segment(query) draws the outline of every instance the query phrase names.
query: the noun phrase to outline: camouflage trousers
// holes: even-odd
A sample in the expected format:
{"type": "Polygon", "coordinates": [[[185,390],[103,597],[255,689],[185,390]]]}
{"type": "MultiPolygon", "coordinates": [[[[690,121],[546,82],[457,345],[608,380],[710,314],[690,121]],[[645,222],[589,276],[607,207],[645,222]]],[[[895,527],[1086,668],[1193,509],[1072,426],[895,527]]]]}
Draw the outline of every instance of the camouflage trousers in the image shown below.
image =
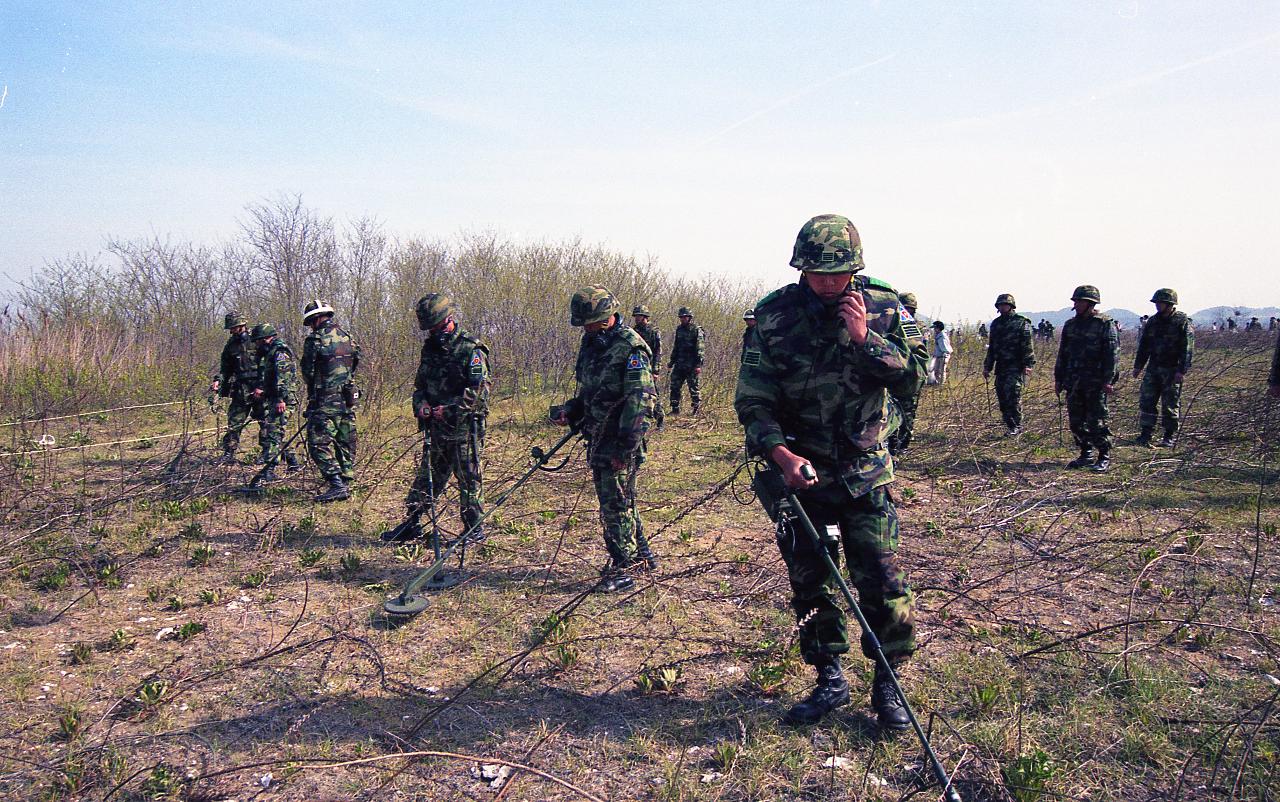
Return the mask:
{"type": "Polygon", "coordinates": [[[644,538],[642,521],[634,505],[637,475],[645,457],[637,456],[630,467],[618,470],[609,465],[596,463],[593,459],[592,470],[593,481],[600,507],[600,515],[606,547],[613,563],[619,566],[625,566],[634,562],[641,543],[647,544],[644,538]]]}
{"type": "Polygon", "coordinates": [[[913,438],[914,428],[921,393],[918,391],[907,398],[893,398],[901,413],[901,421],[896,432],[889,437],[888,444],[891,454],[897,454],[907,450],[913,438]]]}
{"type": "MultiPolygon", "coordinates": [[[[842,547],[851,583],[856,592],[863,612],[891,664],[904,662],[914,652],[913,595],[897,557],[899,533],[898,518],[886,487],[880,487],[854,499],[841,482],[819,490],[797,491],[797,496],[821,536],[827,534],[826,526],[838,527],[839,537],[832,537],[824,543],[834,563],[839,567],[842,547]]],[[[837,583],[806,532],[797,524],[780,524],[776,541],[786,565],[793,593],[792,604],[798,623],[801,654],[807,663],[816,665],[849,651],[845,604],[837,583]]],[[[869,639],[863,634],[861,644],[863,655],[874,659],[875,651],[869,639]]]]}
{"type": "Polygon", "coordinates": [[[1020,427],[1022,423],[1021,401],[1025,379],[1025,372],[1019,371],[995,372],[995,390],[1002,419],[1006,427],[1010,429],[1020,427]]]}
{"type": "MultiPolygon", "coordinates": [[[[225,452],[234,453],[238,448],[242,432],[251,418],[259,421],[262,427],[262,416],[254,414],[254,404],[247,403],[232,395],[229,400],[230,401],[227,414],[227,429],[222,439],[222,447],[225,452]]],[[[260,428],[259,435],[260,445],[263,437],[263,428],[260,428]]]]}
{"type": "Polygon", "coordinates": [[[289,421],[296,412],[296,408],[286,406],[285,411],[281,413],[275,412],[274,404],[265,406],[264,416],[261,422],[258,441],[262,450],[263,462],[265,466],[274,466],[279,464],[282,455],[289,465],[296,465],[297,461],[290,449],[282,450],[283,442],[289,438],[288,425],[289,421]]]}
{"type": "Polygon", "coordinates": [[[700,407],[700,376],[694,367],[684,366],[677,364],[671,369],[670,382],[670,392],[671,410],[673,414],[679,413],[682,396],[682,388],[687,382],[692,405],[695,410],[700,407]]]}
{"type": "Polygon", "coordinates": [[[472,438],[452,439],[432,437],[430,441],[424,441],[422,457],[418,464],[416,477],[406,499],[409,509],[428,513],[429,494],[434,493],[437,501],[443,493],[451,476],[456,480],[459,493],[460,518],[465,532],[483,516],[484,497],[483,492],[483,476],[480,466],[484,443],[484,425],[479,423],[474,448],[472,438]]]}
{"type": "Polygon", "coordinates": [[[1110,452],[1112,445],[1112,439],[1108,424],[1108,400],[1100,385],[1090,385],[1072,387],[1067,393],[1066,402],[1070,429],[1078,447],[1082,450],[1095,449],[1101,452],[1110,452]]]}
{"type": "Polygon", "coordinates": [[[1176,433],[1179,425],[1182,384],[1174,382],[1175,369],[1169,368],[1153,368],[1148,366],[1142,381],[1139,398],[1139,424],[1142,429],[1153,429],[1157,422],[1157,405],[1162,420],[1164,432],[1171,437],[1176,433]]]}
{"type": "Polygon", "coordinates": [[[323,407],[310,413],[306,433],[308,453],[325,478],[341,477],[345,481],[354,481],[354,463],[357,438],[355,415],[351,410],[338,410],[323,407]]]}

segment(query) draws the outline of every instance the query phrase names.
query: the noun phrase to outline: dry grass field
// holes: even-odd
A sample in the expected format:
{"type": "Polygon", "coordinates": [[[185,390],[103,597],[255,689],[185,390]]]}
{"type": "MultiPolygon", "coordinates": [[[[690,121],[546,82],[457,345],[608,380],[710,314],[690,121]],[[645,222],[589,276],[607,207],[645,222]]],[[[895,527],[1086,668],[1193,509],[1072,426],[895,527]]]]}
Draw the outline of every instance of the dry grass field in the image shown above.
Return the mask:
{"type": "MultiPolygon", "coordinates": [[[[385,616],[381,603],[431,560],[427,547],[382,545],[377,534],[399,518],[420,442],[412,424],[393,403],[362,417],[359,489],[349,502],[313,505],[318,478],[306,469],[256,497],[238,491],[254,472],[247,433],[239,466],[215,467],[217,424],[200,399],[168,407],[112,412],[0,429],[0,708],[0,797],[16,800],[894,800],[938,798],[914,737],[878,738],[865,700],[871,669],[859,655],[847,658],[855,702],[816,728],[789,729],[778,718],[813,679],[798,657],[783,564],[744,474],[740,433],[722,380],[701,416],[673,418],[654,438],[640,484],[641,510],[662,565],[624,596],[589,594],[606,556],[580,448],[557,473],[540,473],[495,514],[486,543],[467,551],[462,585],[433,595],[427,611],[405,622],[385,616]],[[71,449],[54,451],[34,445],[44,433],[71,449]]],[[[1203,339],[1185,394],[1186,425],[1175,449],[1135,449],[1137,383],[1125,382],[1111,408],[1119,448],[1110,474],[1064,471],[1073,453],[1048,377],[1054,346],[1046,345],[1026,400],[1026,434],[1005,439],[973,337],[961,343],[948,385],[924,391],[916,443],[898,467],[902,550],[917,595],[921,651],[903,675],[908,693],[965,800],[1265,800],[1280,795],[1280,579],[1275,478],[1280,411],[1261,398],[1271,339],[1203,339]]],[[[530,446],[551,444],[560,433],[542,422],[549,398],[529,394],[500,402],[491,418],[485,471],[491,500],[530,465],[530,446]]],[[[457,534],[455,495],[441,501],[441,525],[457,534]]]]}

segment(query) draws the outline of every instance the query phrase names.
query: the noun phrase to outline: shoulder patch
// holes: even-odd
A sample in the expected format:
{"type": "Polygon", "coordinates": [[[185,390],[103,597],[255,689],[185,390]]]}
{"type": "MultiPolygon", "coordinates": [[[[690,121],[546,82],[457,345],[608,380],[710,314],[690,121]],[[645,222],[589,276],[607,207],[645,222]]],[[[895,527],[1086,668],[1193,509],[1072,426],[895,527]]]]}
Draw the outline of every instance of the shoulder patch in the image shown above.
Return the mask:
{"type": "Polygon", "coordinates": [[[627,371],[640,371],[647,365],[647,361],[642,353],[638,352],[633,352],[628,359],[626,367],[627,371]]]}
{"type": "Polygon", "coordinates": [[[754,367],[759,365],[761,361],[761,353],[758,349],[750,348],[745,350],[742,356],[742,364],[748,366],[754,367]]]}
{"type": "Polygon", "coordinates": [[[470,366],[474,368],[479,367],[483,365],[483,358],[482,353],[479,349],[473,350],[473,353],[470,362],[470,366]]]}
{"type": "Polygon", "coordinates": [[[289,357],[288,353],[283,351],[277,351],[275,357],[275,361],[278,363],[283,363],[288,361],[289,357]]]}

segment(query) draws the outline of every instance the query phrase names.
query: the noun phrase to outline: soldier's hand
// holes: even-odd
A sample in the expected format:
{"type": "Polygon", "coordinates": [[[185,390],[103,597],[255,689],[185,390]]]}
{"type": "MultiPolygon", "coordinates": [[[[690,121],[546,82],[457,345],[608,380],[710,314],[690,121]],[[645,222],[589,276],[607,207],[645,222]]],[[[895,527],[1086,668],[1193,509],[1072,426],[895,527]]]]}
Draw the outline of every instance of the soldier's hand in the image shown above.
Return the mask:
{"type": "Polygon", "coordinates": [[[1104,394],[1109,396],[1114,392],[1115,388],[1113,384],[1104,384],[1101,389],[1104,394]]]}
{"type": "Polygon", "coordinates": [[[808,466],[812,471],[812,466],[809,461],[796,455],[784,446],[780,445],[774,447],[770,453],[770,458],[778,467],[782,473],[786,485],[793,489],[802,489],[818,483],[816,472],[812,474],[813,478],[806,478],[802,472],[802,466],[808,466]]]}
{"type": "Polygon", "coordinates": [[[1033,367],[1029,366],[1024,369],[1025,376],[1026,375],[1030,376],[1031,375],[1033,371],[1033,367]]]}
{"type": "Polygon", "coordinates": [[[285,413],[286,405],[284,401],[278,401],[275,405],[275,410],[277,414],[281,414],[285,413]]]}
{"type": "Polygon", "coordinates": [[[432,407],[428,404],[424,403],[415,410],[415,416],[421,419],[425,420],[430,419],[432,407]]]}
{"type": "Polygon", "coordinates": [[[837,314],[843,322],[853,342],[860,345],[865,343],[867,336],[866,307],[861,293],[855,292],[841,296],[837,306],[837,314]]]}
{"type": "Polygon", "coordinates": [[[700,375],[702,371],[702,367],[699,366],[694,368],[694,374],[696,375],[700,375]]]}
{"type": "Polygon", "coordinates": [[[220,380],[214,380],[210,386],[210,390],[215,393],[219,391],[220,385],[220,380]]]}
{"type": "Polygon", "coordinates": [[[260,388],[255,388],[252,392],[252,397],[257,400],[263,396],[263,390],[260,388]]]}
{"type": "Polygon", "coordinates": [[[557,425],[566,426],[570,423],[567,413],[562,409],[556,417],[551,418],[551,422],[557,425]]]}
{"type": "Polygon", "coordinates": [[[445,405],[437,405],[431,409],[431,417],[437,421],[443,421],[445,414],[445,405]]]}
{"type": "Polygon", "coordinates": [[[1174,374],[1173,379],[1173,384],[1182,384],[1184,380],[1184,374],[1180,372],[1174,374]]]}

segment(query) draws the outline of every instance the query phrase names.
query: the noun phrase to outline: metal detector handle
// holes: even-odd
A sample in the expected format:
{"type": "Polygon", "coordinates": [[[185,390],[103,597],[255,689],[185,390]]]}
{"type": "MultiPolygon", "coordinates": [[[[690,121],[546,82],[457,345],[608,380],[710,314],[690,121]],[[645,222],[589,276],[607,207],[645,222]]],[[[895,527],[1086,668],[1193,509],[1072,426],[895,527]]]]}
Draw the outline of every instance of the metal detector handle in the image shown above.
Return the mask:
{"type": "Polygon", "coordinates": [[[949,776],[936,755],[913,710],[899,682],[896,674],[885,656],[880,643],[843,577],[824,544],[820,535],[792,489],[786,488],[785,499],[790,508],[789,513],[797,519],[812,541],[817,552],[823,560],[837,583],[850,609],[856,617],[862,631],[873,645],[878,664],[886,671],[908,715],[909,720],[929,760],[936,779],[943,788],[943,795],[947,802],[963,802],[953,786],[949,776]]]}

